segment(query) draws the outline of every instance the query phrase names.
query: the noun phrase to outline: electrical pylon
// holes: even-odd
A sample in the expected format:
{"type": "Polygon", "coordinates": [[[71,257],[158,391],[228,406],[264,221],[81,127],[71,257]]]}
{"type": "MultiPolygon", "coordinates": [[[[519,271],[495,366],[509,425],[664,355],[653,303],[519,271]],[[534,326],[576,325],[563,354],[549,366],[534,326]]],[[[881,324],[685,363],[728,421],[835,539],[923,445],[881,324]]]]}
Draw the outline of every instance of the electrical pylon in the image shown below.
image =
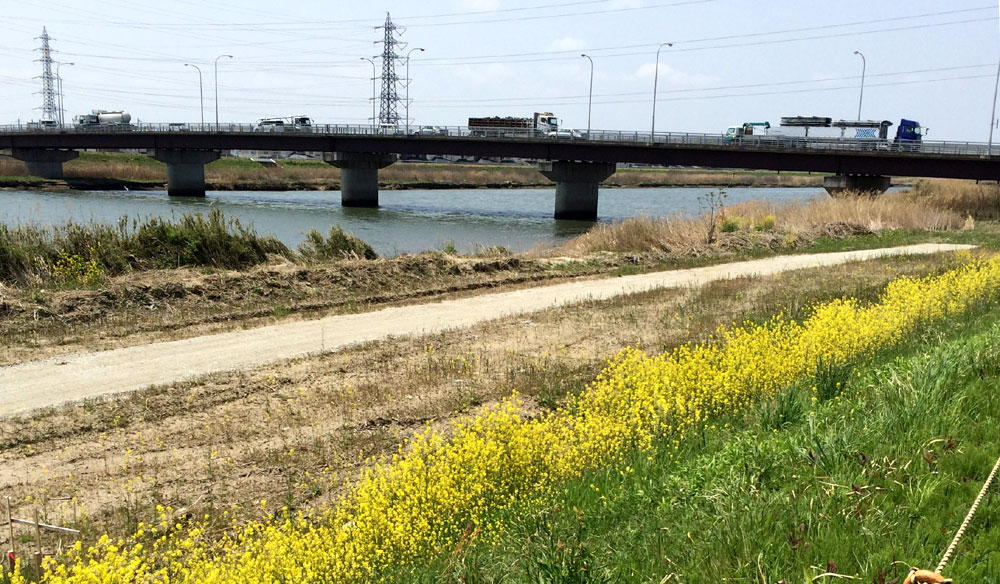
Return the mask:
{"type": "Polygon", "coordinates": [[[395,70],[396,62],[400,60],[400,56],[397,50],[405,47],[406,43],[399,41],[397,37],[405,31],[392,23],[388,11],[384,26],[375,28],[384,28],[384,40],[379,42],[383,43],[382,64],[382,82],[380,102],[379,122],[380,128],[398,127],[400,120],[398,109],[398,105],[401,100],[396,89],[400,82],[395,70]]]}
{"type": "Polygon", "coordinates": [[[37,60],[42,63],[42,73],[41,77],[42,81],[42,120],[58,120],[58,112],[56,94],[55,80],[52,71],[52,62],[51,51],[49,42],[50,38],[44,26],[42,36],[36,38],[42,41],[42,46],[38,49],[41,53],[41,58],[37,60]]]}

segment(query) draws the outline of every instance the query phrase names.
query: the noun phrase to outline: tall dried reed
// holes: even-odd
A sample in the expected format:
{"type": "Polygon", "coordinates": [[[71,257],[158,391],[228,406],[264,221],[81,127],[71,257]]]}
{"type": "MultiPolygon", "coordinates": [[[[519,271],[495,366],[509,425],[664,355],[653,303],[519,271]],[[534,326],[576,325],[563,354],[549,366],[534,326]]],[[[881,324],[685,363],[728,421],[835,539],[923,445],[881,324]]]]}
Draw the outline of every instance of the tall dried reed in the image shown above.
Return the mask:
{"type": "Polygon", "coordinates": [[[977,219],[1000,219],[1000,183],[978,183],[962,180],[930,179],[920,179],[911,190],[903,194],[905,198],[933,208],[948,210],[977,219]]]}
{"type": "MultiPolygon", "coordinates": [[[[751,201],[726,207],[718,224],[731,238],[745,232],[784,234],[793,242],[818,236],[832,233],[875,232],[892,229],[935,230],[959,229],[965,224],[962,215],[951,210],[936,208],[897,194],[871,199],[866,197],[832,198],[820,196],[806,202],[778,203],[763,201],[751,201]]],[[[704,248],[710,221],[707,216],[689,217],[676,215],[663,218],[638,217],[619,222],[597,225],[586,233],[554,249],[553,253],[564,255],[581,255],[601,251],[628,252],[659,251],[696,251],[704,248]]]]}

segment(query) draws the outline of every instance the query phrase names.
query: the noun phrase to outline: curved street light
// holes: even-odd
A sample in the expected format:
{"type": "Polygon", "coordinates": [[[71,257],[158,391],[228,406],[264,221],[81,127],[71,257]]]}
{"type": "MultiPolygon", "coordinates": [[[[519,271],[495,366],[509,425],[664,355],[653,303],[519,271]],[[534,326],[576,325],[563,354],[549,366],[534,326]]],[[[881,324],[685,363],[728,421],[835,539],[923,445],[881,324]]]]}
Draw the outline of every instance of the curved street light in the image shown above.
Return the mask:
{"type": "Polygon", "coordinates": [[[594,64],[592,58],[586,54],[581,54],[581,57],[586,58],[590,61],[590,80],[588,96],[588,112],[587,135],[587,139],[590,140],[591,122],[592,96],[594,69],[594,64]]]}
{"type": "Polygon", "coordinates": [[[854,54],[860,56],[863,62],[863,67],[861,79],[861,87],[859,99],[858,114],[857,118],[859,122],[861,119],[861,110],[863,97],[864,85],[866,66],[866,60],[863,54],[859,51],[854,51],[854,54]]]}
{"type": "Polygon", "coordinates": [[[406,106],[405,110],[406,114],[406,134],[409,134],[410,119],[409,112],[410,99],[409,96],[409,88],[411,81],[409,71],[411,54],[415,51],[425,52],[425,48],[414,48],[409,51],[406,56],[406,106]]]}
{"type": "Polygon", "coordinates": [[[991,111],[991,118],[989,138],[988,149],[988,155],[992,155],[992,146],[995,123],[995,117],[997,98],[998,88],[1000,88],[1000,62],[998,62],[997,76],[995,84],[995,88],[993,100],[993,105],[991,111]]]}
{"type": "Polygon", "coordinates": [[[372,99],[371,97],[372,105],[372,119],[373,134],[376,121],[376,80],[377,74],[376,65],[373,59],[362,57],[361,60],[370,62],[373,70],[372,85],[372,99]]]}
{"type": "Polygon", "coordinates": [[[198,66],[188,63],[183,64],[194,68],[198,71],[199,79],[200,106],[202,131],[204,131],[204,101],[203,94],[202,71],[198,66]]]}
{"type": "Polygon", "coordinates": [[[222,57],[233,59],[233,55],[223,54],[225,55],[220,55],[215,58],[214,66],[215,96],[215,121],[216,131],[219,132],[219,114],[218,91],[218,62],[222,57]]]}
{"type": "Polygon", "coordinates": [[[656,54],[656,59],[654,73],[654,85],[652,109],[651,133],[650,142],[654,142],[655,130],[655,121],[656,105],[657,93],[658,71],[658,64],[660,53],[663,47],[672,47],[672,43],[663,43],[659,45],[656,54]]]}
{"type": "Polygon", "coordinates": [[[76,64],[72,62],[67,62],[57,64],[56,73],[57,85],[59,101],[59,119],[58,121],[61,128],[64,124],[64,101],[62,81],[59,71],[63,65],[73,66],[76,64]]]}

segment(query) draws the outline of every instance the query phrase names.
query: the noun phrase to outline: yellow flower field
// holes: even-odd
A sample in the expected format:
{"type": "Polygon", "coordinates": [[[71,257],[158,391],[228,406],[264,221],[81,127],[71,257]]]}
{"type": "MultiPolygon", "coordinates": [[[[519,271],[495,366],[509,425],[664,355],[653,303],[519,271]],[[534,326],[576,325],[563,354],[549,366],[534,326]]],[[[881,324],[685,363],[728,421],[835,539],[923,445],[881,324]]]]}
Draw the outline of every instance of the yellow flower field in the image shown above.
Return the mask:
{"type": "Polygon", "coordinates": [[[835,365],[895,344],[923,323],[955,316],[980,303],[994,301],[1000,289],[1000,259],[973,261],[939,276],[892,281],[877,303],[866,305],[849,298],[817,306],[801,324],[778,316],[764,326],[747,324],[719,329],[714,341],[650,356],[636,349],[624,349],[580,395],[555,412],[531,418],[523,412],[516,396],[458,422],[448,438],[429,429],[404,446],[390,459],[375,463],[336,507],[271,523],[254,523],[240,528],[223,541],[206,541],[201,530],[162,523],[145,527],[134,543],[103,539],[88,549],[76,548],[64,562],[49,562],[44,582],[130,583],[135,582],[368,582],[450,551],[465,538],[492,538],[505,528],[490,520],[501,510],[529,505],[564,480],[612,463],[631,449],[648,449],[658,440],[678,440],[718,414],[738,410],[816,372],[818,367],[835,365]]]}

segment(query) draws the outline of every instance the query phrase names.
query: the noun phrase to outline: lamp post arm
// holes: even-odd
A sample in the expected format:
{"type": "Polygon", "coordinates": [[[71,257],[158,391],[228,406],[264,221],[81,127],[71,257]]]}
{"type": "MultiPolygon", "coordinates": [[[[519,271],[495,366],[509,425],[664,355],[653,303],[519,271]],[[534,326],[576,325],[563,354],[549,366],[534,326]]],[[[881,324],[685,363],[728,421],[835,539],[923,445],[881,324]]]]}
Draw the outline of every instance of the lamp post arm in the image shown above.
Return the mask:
{"type": "Polygon", "coordinates": [[[660,52],[663,47],[672,47],[672,43],[663,43],[657,48],[654,70],[654,84],[652,108],[652,112],[651,131],[650,142],[654,142],[655,130],[655,124],[656,104],[657,94],[658,72],[658,67],[660,52]]]}

